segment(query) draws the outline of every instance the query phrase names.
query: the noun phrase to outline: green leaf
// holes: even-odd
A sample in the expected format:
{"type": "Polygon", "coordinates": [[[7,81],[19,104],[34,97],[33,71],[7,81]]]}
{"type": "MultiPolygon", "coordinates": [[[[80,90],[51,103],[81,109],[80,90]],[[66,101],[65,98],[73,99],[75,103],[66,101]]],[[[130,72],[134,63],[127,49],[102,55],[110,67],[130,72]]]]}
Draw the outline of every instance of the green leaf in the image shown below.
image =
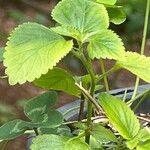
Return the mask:
{"type": "Polygon", "coordinates": [[[25,105],[24,111],[27,117],[32,120],[33,125],[39,127],[48,127],[46,126],[53,128],[51,127],[56,127],[60,125],[63,121],[63,116],[59,112],[52,109],[51,107],[55,104],[57,100],[57,96],[56,92],[47,92],[39,96],[33,98],[28,101],[27,102],[25,105]]]}
{"type": "Polygon", "coordinates": [[[80,32],[78,30],[71,26],[59,26],[57,27],[51,28],[53,31],[61,35],[71,37],[77,39],[75,40],[80,40],[81,42],[82,38],[80,32]]]}
{"type": "Polygon", "coordinates": [[[49,149],[54,150],[64,150],[65,143],[68,139],[64,137],[56,135],[48,135],[44,134],[46,135],[41,135],[36,137],[36,138],[33,139],[33,143],[30,148],[32,149],[30,150],[51,150],[49,149]]]}
{"type": "Polygon", "coordinates": [[[2,126],[0,128],[0,140],[8,140],[13,139],[23,134],[27,128],[28,127],[28,123],[24,121],[17,119],[6,123],[2,126]]]}
{"type": "Polygon", "coordinates": [[[79,139],[72,139],[68,140],[68,138],[62,136],[54,135],[45,135],[47,134],[38,136],[34,139],[33,140],[33,144],[31,146],[31,150],[47,150],[51,149],[58,150],[80,150],[78,149],[86,150],[90,150],[89,146],[85,143],[83,142],[79,139]]]}
{"type": "Polygon", "coordinates": [[[146,128],[141,129],[137,135],[132,139],[128,141],[126,141],[126,144],[129,149],[134,149],[136,147],[138,147],[136,146],[140,143],[143,143],[147,141],[148,140],[150,140],[150,129],[148,127],[144,127],[146,128]]]}
{"type": "Polygon", "coordinates": [[[50,70],[49,71],[47,74],[43,75],[38,79],[37,78],[34,82],[35,85],[40,87],[46,89],[58,90],[63,91],[69,94],[73,95],[78,96],[80,95],[80,91],[78,89],[75,85],[75,81],[72,76],[71,74],[70,74],[66,71],[62,69],[58,68],[52,68],[54,69],[50,70]]]}
{"type": "Polygon", "coordinates": [[[91,59],[98,58],[96,59],[104,58],[104,59],[106,58],[118,60],[119,58],[123,57],[125,53],[124,49],[125,49],[121,40],[113,31],[109,30],[103,30],[103,31],[95,35],[90,37],[89,40],[88,52],[91,59]]]}
{"type": "Polygon", "coordinates": [[[117,142],[117,138],[115,136],[111,131],[112,130],[107,129],[99,124],[95,124],[97,125],[94,125],[92,129],[91,134],[97,141],[101,143],[106,142],[111,142],[109,141],[117,142]]]}
{"type": "Polygon", "coordinates": [[[122,100],[118,98],[105,93],[104,93],[100,95],[100,103],[106,114],[110,122],[114,127],[120,134],[123,138],[131,140],[129,139],[131,139],[138,134],[140,128],[140,124],[138,120],[134,114],[134,113],[122,100]]]}
{"type": "Polygon", "coordinates": [[[128,70],[134,74],[138,76],[145,81],[150,83],[150,57],[147,57],[143,55],[137,54],[139,53],[131,52],[126,52],[125,57],[120,59],[118,62],[118,64],[119,66],[128,70]]]}
{"type": "Polygon", "coordinates": [[[88,146],[89,145],[79,139],[70,139],[72,140],[68,140],[65,144],[65,146],[64,150],[90,150],[90,147],[88,146]]]}
{"type": "MultiPolygon", "coordinates": [[[[58,4],[52,12],[52,16],[54,20],[55,20],[59,23],[64,26],[70,26],[70,28],[78,30],[78,32],[75,32],[76,33],[78,33],[79,31],[80,35],[81,39],[77,39],[82,41],[84,41],[90,36],[103,29],[107,29],[109,25],[109,20],[107,12],[105,8],[102,4],[98,4],[94,2],[87,0],[64,0],[59,3],[58,4]]],[[[74,33],[74,30],[70,30],[69,32],[71,32],[70,35],[73,35],[74,33]]],[[[76,36],[76,34],[74,38],[78,38],[76,36]]],[[[64,28],[63,31],[61,32],[64,32],[64,28]]],[[[68,34],[68,30],[67,33],[68,34]]]]}
{"type": "Polygon", "coordinates": [[[137,150],[149,150],[150,146],[150,140],[147,141],[143,143],[138,145],[136,149],[137,150]]]}
{"type": "Polygon", "coordinates": [[[123,12],[122,8],[118,7],[107,7],[107,9],[109,16],[110,22],[114,23],[114,24],[118,25],[122,23],[126,20],[126,15],[124,11],[123,12]]]}
{"type": "Polygon", "coordinates": [[[4,61],[3,60],[3,58],[4,48],[0,48],[0,62],[4,61]]]}
{"type": "Polygon", "coordinates": [[[66,41],[60,36],[50,29],[36,23],[23,23],[25,24],[21,25],[14,30],[9,39],[9,42],[7,43],[6,50],[4,54],[4,64],[7,68],[6,73],[9,77],[9,82],[12,86],[13,85],[17,83],[23,84],[27,81],[32,82],[35,78],[39,78],[42,74],[47,74],[48,70],[53,68],[57,63],[61,59],[72,49],[72,45],[73,45],[72,41],[66,41]]]}
{"type": "Polygon", "coordinates": [[[108,5],[114,5],[115,4],[117,0],[95,0],[96,2],[108,5]]]}

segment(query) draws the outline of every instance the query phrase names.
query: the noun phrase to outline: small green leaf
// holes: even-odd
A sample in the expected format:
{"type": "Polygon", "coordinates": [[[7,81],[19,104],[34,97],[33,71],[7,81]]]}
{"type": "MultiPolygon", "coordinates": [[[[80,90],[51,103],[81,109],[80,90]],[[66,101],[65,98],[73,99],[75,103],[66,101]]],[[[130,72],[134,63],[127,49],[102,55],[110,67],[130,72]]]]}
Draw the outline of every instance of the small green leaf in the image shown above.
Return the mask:
{"type": "Polygon", "coordinates": [[[118,62],[118,65],[128,70],[134,74],[138,76],[145,81],[150,83],[150,57],[147,57],[143,55],[137,54],[139,53],[131,52],[126,52],[125,56],[124,58],[120,58],[118,62]]]}
{"type": "Polygon", "coordinates": [[[88,146],[89,145],[79,139],[70,139],[72,140],[68,140],[65,144],[65,146],[64,150],[90,150],[90,147],[88,146]]]}
{"type": "Polygon", "coordinates": [[[50,70],[49,71],[47,74],[43,75],[38,79],[37,78],[34,82],[35,85],[45,89],[60,90],[72,95],[78,96],[80,95],[80,91],[78,89],[75,85],[75,81],[72,76],[71,74],[70,74],[66,71],[60,68],[52,68],[54,69],[50,70]]]}
{"type": "Polygon", "coordinates": [[[115,136],[110,130],[105,128],[99,124],[95,124],[97,125],[94,125],[92,131],[91,130],[91,135],[99,142],[101,143],[106,142],[111,142],[109,141],[117,142],[117,138],[115,136]]]}
{"type": "Polygon", "coordinates": [[[100,95],[100,103],[106,114],[110,122],[114,127],[120,134],[120,135],[126,139],[130,140],[131,139],[138,134],[140,128],[140,124],[133,111],[120,99],[111,95],[104,93],[100,95]]]}
{"type": "Polygon", "coordinates": [[[115,4],[117,0],[95,0],[96,2],[108,5],[114,5],[115,4]]]}
{"type": "Polygon", "coordinates": [[[138,145],[136,149],[137,150],[149,150],[150,148],[150,140],[147,141],[138,145]]]}
{"type": "Polygon", "coordinates": [[[126,144],[129,149],[134,149],[136,147],[138,147],[136,146],[140,143],[143,143],[147,141],[148,140],[150,140],[150,129],[148,127],[144,127],[146,128],[141,129],[137,135],[132,139],[128,141],[126,141],[126,144]]]}
{"type": "Polygon", "coordinates": [[[0,62],[2,62],[4,58],[3,59],[4,48],[0,48],[0,62]]]}
{"type": "Polygon", "coordinates": [[[23,134],[28,127],[28,123],[24,121],[17,119],[18,120],[14,120],[6,123],[2,126],[0,128],[0,140],[8,140],[13,139],[23,134]]]}
{"type": "Polygon", "coordinates": [[[30,148],[32,149],[30,150],[51,150],[49,149],[54,150],[66,150],[64,149],[65,143],[68,139],[64,137],[56,135],[48,135],[44,134],[46,135],[41,135],[36,137],[36,138],[33,139],[33,143],[30,148]]]}
{"type": "Polygon", "coordinates": [[[39,96],[33,98],[28,101],[25,106],[24,110],[27,117],[32,120],[34,127],[48,127],[46,126],[53,128],[51,127],[56,127],[60,125],[63,121],[63,116],[58,112],[49,107],[51,107],[55,104],[57,100],[57,96],[56,92],[47,92],[39,96]]]}
{"type": "Polygon", "coordinates": [[[23,23],[25,24],[21,25],[15,29],[9,38],[9,42],[7,43],[6,50],[4,54],[4,64],[7,68],[6,69],[6,74],[8,75],[10,84],[13,85],[17,83],[23,84],[27,81],[32,82],[35,78],[39,78],[42,74],[46,74],[47,73],[49,69],[51,69],[72,49],[72,45],[73,45],[72,41],[66,41],[59,35],[50,29],[36,23],[23,23]]]}
{"type": "MultiPolygon", "coordinates": [[[[53,11],[52,14],[53,19],[57,21],[59,23],[64,26],[70,26],[73,30],[73,28],[79,31],[75,33],[80,33],[80,37],[82,38],[77,40],[79,40],[83,41],[82,42],[88,38],[90,36],[103,29],[107,29],[109,25],[109,21],[108,16],[106,9],[102,4],[98,4],[94,2],[87,0],[64,0],[59,3],[58,4],[53,11]]],[[[71,31],[70,35],[74,35],[74,29],[73,32],[71,31]]],[[[74,38],[77,38],[76,34],[74,38]]],[[[68,31],[65,33],[68,34],[68,31]]],[[[64,32],[64,31],[65,30],[61,31],[64,32]]]]}
{"type": "Polygon", "coordinates": [[[107,7],[107,9],[109,16],[110,22],[114,23],[114,24],[118,25],[122,23],[126,20],[126,15],[124,11],[123,12],[122,8],[118,7],[107,7]]]}
{"type": "Polygon", "coordinates": [[[96,59],[104,58],[104,59],[106,58],[118,60],[119,58],[123,57],[125,53],[124,49],[125,49],[121,40],[113,31],[107,30],[103,30],[103,31],[95,35],[90,37],[89,40],[88,52],[91,59],[98,58],[96,59]]]}

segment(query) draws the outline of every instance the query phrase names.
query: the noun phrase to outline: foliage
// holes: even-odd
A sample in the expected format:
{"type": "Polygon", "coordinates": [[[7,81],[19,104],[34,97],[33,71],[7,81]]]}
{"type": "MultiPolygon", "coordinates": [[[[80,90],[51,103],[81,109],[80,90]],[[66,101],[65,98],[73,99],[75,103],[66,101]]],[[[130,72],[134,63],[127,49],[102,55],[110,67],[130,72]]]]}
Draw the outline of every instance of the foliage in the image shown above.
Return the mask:
{"type": "MultiPolygon", "coordinates": [[[[108,93],[107,76],[117,70],[123,68],[138,76],[145,81],[150,83],[150,68],[150,58],[140,54],[126,51],[123,42],[117,34],[109,29],[110,22],[118,25],[125,21],[125,14],[122,7],[115,5],[117,0],[61,0],[52,11],[52,18],[57,22],[57,26],[50,28],[44,26],[37,23],[28,22],[18,26],[10,35],[4,53],[1,50],[1,60],[6,68],[6,73],[10,85],[21,84],[28,82],[32,82],[37,86],[47,90],[46,92],[30,99],[25,103],[24,110],[25,115],[28,117],[28,121],[18,119],[9,122],[0,127],[0,141],[8,140],[30,132],[35,132],[36,136],[33,140],[30,150],[47,150],[51,149],[60,150],[77,150],[81,149],[85,150],[108,149],[112,150],[117,149],[121,150],[126,149],[146,150],[150,144],[150,130],[146,127],[142,127],[137,117],[128,105],[121,99],[111,95],[108,93]],[[68,94],[73,95],[81,99],[79,119],[80,120],[85,107],[87,111],[87,120],[83,120],[87,123],[79,122],[75,126],[74,122],[69,122],[63,119],[63,115],[53,108],[58,99],[56,91],[48,91],[51,90],[62,91],[68,94]],[[87,75],[81,76],[73,75],[64,69],[56,67],[57,63],[68,54],[70,53],[82,62],[87,71],[87,75]],[[93,59],[100,59],[103,74],[99,75],[95,74],[92,64],[93,59]],[[107,121],[103,121],[99,123],[92,122],[92,112],[100,112],[100,114],[105,114],[107,121]],[[107,93],[99,92],[99,104],[94,96],[97,90],[101,90],[101,86],[97,83],[104,78],[107,93]],[[105,72],[104,64],[102,59],[113,59],[116,63],[109,71],[105,72]],[[84,100],[88,105],[82,105],[84,100]],[[67,128],[71,126],[71,130],[67,128]]],[[[72,107],[72,110],[77,109],[72,107]]]]}

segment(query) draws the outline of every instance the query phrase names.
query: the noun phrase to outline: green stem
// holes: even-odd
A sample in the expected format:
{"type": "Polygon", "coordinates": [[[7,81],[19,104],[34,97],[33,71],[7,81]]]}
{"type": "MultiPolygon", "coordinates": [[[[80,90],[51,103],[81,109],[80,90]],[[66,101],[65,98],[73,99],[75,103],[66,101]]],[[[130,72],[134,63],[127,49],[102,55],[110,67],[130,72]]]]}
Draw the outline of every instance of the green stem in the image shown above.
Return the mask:
{"type": "MultiPolygon", "coordinates": [[[[79,50],[80,48],[80,53],[73,50],[72,52],[77,58],[81,60],[81,61],[85,67],[87,71],[90,75],[91,79],[90,94],[93,98],[94,95],[95,87],[96,83],[95,79],[95,75],[93,71],[91,62],[88,56],[87,55],[88,59],[88,61],[86,58],[83,53],[83,49],[80,45],[79,50]]],[[[88,113],[87,118],[87,126],[90,127],[92,120],[91,122],[92,112],[92,105],[91,101],[88,101],[88,104],[87,115],[88,113]]],[[[90,139],[90,134],[89,130],[86,131],[86,135],[85,139],[86,143],[89,143],[90,139]]]]}
{"type": "Polygon", "coordinates": [[[140,105],[146,98],[146,97],[150,95],[150,89],[148,92],[147,91],[135,106],[134,105],[133,111],[137,111],[136,110],[140,105]]]}
{"type": "Polygon", "coordinates": [[[4,143],[1,148],[2,150],[6,150],[7,146],[7,145],[9,141],[4,141],[4,143]]]}
{"type": "Polygon", "coordinates": [[[109,86],[107,77],[105,69],[105,67],[104,63],[102,59],[100,59],[100,64],[102,72],[102,74],[105,74],[104,79],[104,83],[106,90],[106,92],[110,93],[109,92],[109,86]]]}
{"type": "Polygon", "coordinates": [[[78,121],[81,121],[84,117],[84,110],[85,98],[83,93],[82,92],[81,97],[80,107],[79,114],[78,121]]]}
{"type": "Polygon", "coordinates": [[[143,93],[141,93],[134,98],[127,102],[127,105],[130,106],[132,105],[134,101],[135,101],[144,95],[148,92],[150,92],[150,90],[148,90],[144,91],[143,93]]]}
{"type": "Polygon", "coordinates": [[[95,99],[91,96],[89,92],[80,85],[77,83],[74,84],[82,91],[82,92],[91,102],[95,107],[96,108],[98,112],[102,112],[102,108],[100,106],[97,102],[96,99],[95,99]]]}
{"type": "MultiPolygon", "coordinates": [[[[145,19],[144,26],[143,35],[141,49],[141,55],[145,54],[144,53],[146,43],[146,39],[148,26],[149,17],[150,5],[150,0],[147,0],[147,3],[145,15],[145,19]]],[[[138,77],[136,77],[135,88],[131,99],[134,99],[137,93],[138,85],[139,87],[140,78],[138,77]]]]}
{"type": "Polygon", "coordinates": [[[103,74],[99,76],[96,80],[96,82],[100,81],[101,80],[106,76],[108,76],[108,75],[113,73],[118,70],[122,68],[116,64],[117,65],[115,65],[109,70],[103,74]]]}

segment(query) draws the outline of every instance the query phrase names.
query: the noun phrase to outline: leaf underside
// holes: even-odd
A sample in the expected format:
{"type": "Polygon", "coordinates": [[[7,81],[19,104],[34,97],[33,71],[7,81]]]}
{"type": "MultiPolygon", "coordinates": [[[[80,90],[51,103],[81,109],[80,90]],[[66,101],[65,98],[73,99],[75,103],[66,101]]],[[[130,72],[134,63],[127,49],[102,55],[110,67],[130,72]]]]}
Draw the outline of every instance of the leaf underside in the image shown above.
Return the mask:
{"type": "Polygon", "coordinates": [[[43,74],[47,73],[49,69],[52,69],[59,61],[61,59],[71,50],[72,46],[72,41],[66,41],[60,36],[54,32],[50,29],[36,23],[23,23],[25,24],[21,25],[14,30],[9,38],[9,42],[7,43],[6,50],[4,54],[4,64],[7,68],[6,69],[6,74],[8,75],[10,84],[13,85],[17,83],[23,84],[27,81],[31,82],[36,78],[38,78],[43,74]]]}

